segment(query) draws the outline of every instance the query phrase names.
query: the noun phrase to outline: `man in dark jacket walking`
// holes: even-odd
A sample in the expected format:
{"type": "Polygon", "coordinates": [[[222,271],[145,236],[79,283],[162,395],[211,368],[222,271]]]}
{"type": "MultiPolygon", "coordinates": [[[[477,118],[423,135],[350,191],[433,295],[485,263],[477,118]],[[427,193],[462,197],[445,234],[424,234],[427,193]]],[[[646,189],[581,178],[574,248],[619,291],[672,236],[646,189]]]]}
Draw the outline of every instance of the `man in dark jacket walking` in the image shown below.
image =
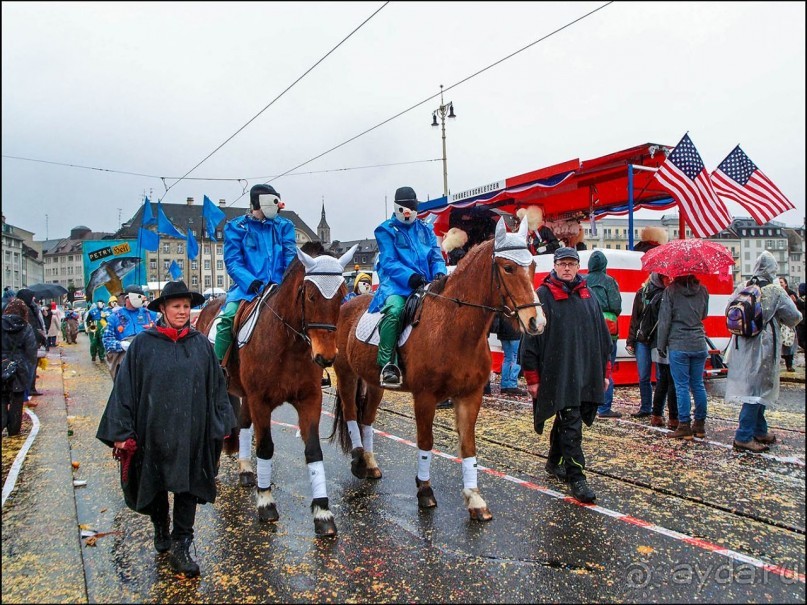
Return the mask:
{"type": "MultiPolygon", "coordinates": [[[[35,293],[26,287],[18,291],[17,298],[21,299],[26,305],[28,309],[28,321],[34,332],[37,348],[41,346],[46,346],[47,342],[44,321],[39,304],[35,301],[35,293]]],[[[31,373],[31,382],[28,390],[28,394],[33,395],[39,395],[43,394],[36,389],[36,367],[34,367],[31,373]]]]}
{"type": "Polygon", "coordinates": [[[10,380],[2,385],[2,428],[8,428],[8,435],[12,436],[20,434],[25,393],[31,383],[31,374],[35,372],[36,362],[36,343],[33,331],[28,322],[28,307],[21,299],[12,299],[7,305],[3,312],[2,321],[2,358],[10,360],[16,363],[16,372],[10,380]]]}
{"type": "Polygon", "coordinates": [[[600,307],[579,273],[579,257],[577,251],[563,246],[554,252],[554,268],[536,291],[547,318],[546,330],[539,336],[524,336],[521,345],[521,364],[533,402],[534,428],[541,435],[546,420],[555,415],[555,420],[550,435],[550,448],[546,468],[549,473],[570,483],[572,494],[580,502],[591,502],[597,497],[587,483],[584,473],[585,460],[582,449],[582,423],[591,426],[610,382],[610,352],[612,344],[600,307]]]}

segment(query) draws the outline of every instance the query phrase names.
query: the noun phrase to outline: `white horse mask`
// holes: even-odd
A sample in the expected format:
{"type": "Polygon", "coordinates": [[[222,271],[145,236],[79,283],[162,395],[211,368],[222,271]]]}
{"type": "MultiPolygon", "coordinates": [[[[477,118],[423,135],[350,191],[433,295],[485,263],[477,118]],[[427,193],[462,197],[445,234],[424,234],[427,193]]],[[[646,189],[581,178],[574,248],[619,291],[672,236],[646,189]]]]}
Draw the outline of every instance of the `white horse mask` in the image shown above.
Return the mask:
{"type": "Polygon", "coordinates": [[[528,224],[526,220],[521,221],[518,232],[514,233],[509,233],[507,229],[503,218],[498,221],[495,232],[494,251],[494,257],[498,257],[505,258],[517,263],[522,266],[529,266],[533,261],[533,257],[527,247],[527,240],[528,224]]]}
{"type": "Polygon", "coordinates": [[[305,267],[305,273],[304,281],[309,281],[315,284],[325,298],[329,300],[335,296],[340,288],[344,283],[343,272],[352,259],[358,247],[358,243],[337,259],[327,255],[312,257],[301,250],[297,250],[298,257],[305,267]]]}

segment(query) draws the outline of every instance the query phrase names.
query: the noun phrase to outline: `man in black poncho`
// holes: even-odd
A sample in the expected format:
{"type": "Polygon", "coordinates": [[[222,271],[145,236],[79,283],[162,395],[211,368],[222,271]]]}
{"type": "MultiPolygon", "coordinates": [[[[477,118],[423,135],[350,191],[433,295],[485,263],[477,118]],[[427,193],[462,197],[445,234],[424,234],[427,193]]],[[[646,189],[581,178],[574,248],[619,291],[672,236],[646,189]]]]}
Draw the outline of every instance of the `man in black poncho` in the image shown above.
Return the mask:
{"type": "Polygon", "coordinates": [[[205,302],[201,294],[189,291],[183,281],[167,283],[161,296],[148,305],[150,310],[162,312],[162,316],[157,325],[137,335],[132,342],[119,370],[96,436],[120,455],[122,450],[135,453],[130,461],[121,467],[128,467],[128,477],[122,476],[122,485],[127,506],[136,511],[150,516],[155,529],[154,546],[158,552],[171,551],[170,563],[175,571],[190,577],[199,575],[199,567],[189,554],[197,503],[214,502],[216,495],[215,478],[224,438],[237,424],[227,394],[224,375],[208,339],[189,325],[190,308],[205,302]],[[173,530],[169,533],[168,491],[174,493],[173,530]]]}
{"type": "Polygon", "coordinates": [[[582,422],[589,426],[594,422],[597,408],[604,401],[604,392],[610,381],[610,360],[611,340],[600,307],[579,273],[579,256],[576,250],[563,246],[554,252],[554,268],[536,291],[548,321],[543,334],[536,336],[524,335],[521,346],[521,364],[533,402],[535,431],[541,435],[546,419],[556,416],[550,435],[550,448],[546,469],[551,474],[570,483],[572,494],[580,502],[591,502],[597,497],[588,485],[583,472],[585,463],[582,447],[582,422]]]}

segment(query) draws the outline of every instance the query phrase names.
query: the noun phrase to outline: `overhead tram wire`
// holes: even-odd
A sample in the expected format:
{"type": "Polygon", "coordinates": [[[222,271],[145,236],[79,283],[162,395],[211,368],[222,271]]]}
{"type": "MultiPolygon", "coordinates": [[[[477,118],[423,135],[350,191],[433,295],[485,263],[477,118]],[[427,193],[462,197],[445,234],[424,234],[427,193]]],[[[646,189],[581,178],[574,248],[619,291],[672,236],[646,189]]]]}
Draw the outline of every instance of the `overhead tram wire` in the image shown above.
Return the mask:
{"type": "MultiPolygon", "coordinates": [[[[205,157],[186,173],[167,188],[161,199],[163,199],[170,189],[189,175],[211,157],[220,149],[236,136],[263,113],[314,69],[368,22],[385,7],[389,4],[388,0],[352,31],[299,77],[267,105],[234,133],[205,157]]],[[[238,198],[243,197],[244,193],[238,198]]]]}
{"type": "MultiPolygon", "coordinates": [[[[444,88],[442,92],[446,92],[464,83],[541,42],[583,20],[612,4],[615,0],[611,0],[581,16],[517,50],[470,75],[444,88]]],[[[419,102],[337,145],[314,157],[265,182],[266,185],[272,180],[286,176],[299,168],[308,164],[363,136],[405,114],[427,103],[442,94],[436,93],[419,102]]],[[[240,200],[246,194],[245,192],[228,204],[228,208],[240,200]]]]}

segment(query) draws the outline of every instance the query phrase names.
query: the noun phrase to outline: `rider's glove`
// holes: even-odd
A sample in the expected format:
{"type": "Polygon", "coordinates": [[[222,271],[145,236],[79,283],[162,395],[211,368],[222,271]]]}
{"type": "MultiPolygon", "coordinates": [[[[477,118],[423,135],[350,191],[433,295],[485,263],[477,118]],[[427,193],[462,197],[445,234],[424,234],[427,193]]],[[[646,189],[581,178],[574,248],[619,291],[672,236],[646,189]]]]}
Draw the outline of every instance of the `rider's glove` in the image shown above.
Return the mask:
{"type": "Polygon", "coordinates": [[[425,277],[422,275],[416,273],[411,275],[408,281],[408,286],[414,290],[427,283],[425,277]]]}
{"type": "Polygon", "coordinates": [[[248,292],[253,294],[257,294],[261,289],[263,285],[262,281],[255,279],[250,285],[248,289],[248,292]]]}
{"type": "Polygon", "coordinates": [[[446,276],[445,275],[444,273],[438,273],[434,275],[434,280],[438,280],[446,276]]]}

